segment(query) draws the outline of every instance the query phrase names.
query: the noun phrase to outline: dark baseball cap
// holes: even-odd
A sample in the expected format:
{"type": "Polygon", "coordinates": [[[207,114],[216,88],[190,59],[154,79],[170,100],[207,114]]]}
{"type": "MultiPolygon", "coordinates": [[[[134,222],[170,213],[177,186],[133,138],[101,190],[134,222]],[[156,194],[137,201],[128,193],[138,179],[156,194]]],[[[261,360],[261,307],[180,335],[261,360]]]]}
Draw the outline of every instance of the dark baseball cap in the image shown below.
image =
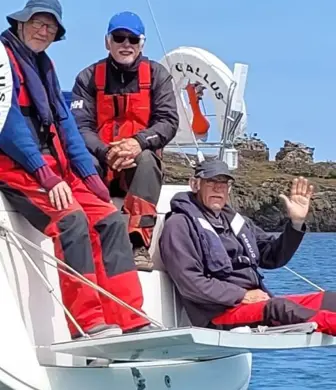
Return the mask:
{"type": "Polygon", "coordinates": [[[218,160],[213,160],[211,161],[204,161],[200,163],[196,166],[195,171],[194,177],[204,179],[208,179],[212,178],[216,176],[223,175],[227,177],[231,180],[235,180],[234,176],[231,174],[227,164],[225,162],[218,160]]]}

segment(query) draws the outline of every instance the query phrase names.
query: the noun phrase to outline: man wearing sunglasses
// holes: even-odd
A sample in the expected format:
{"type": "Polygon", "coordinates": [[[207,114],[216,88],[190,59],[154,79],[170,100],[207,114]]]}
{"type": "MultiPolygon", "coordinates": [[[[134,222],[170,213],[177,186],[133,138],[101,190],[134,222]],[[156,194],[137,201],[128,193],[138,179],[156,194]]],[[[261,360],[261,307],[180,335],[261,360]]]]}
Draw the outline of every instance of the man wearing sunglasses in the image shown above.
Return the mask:
{"type": "Polygon", "coordinates": [[[198,165],[190,182],[192,191],[176,194],[171,202],[171,212],[167,216],[159,243],[162,259],[180,294],[190,320],[194,326],[217,328],[227,330],[238,326],[277,325],[287,325],[309,321],[316,322],[320,331],[336,336],[336,293],[328,292],[274,297],[265,286],[260,268],[275,269],[286,265],[298,249],[304,236],[306,227],[304,222],[309,210],[313,187],[303,178],[293,179],[290,196],[280,195],[284,202],[289,220],[281,234],[266,233],[247,218],[234,211],[228,204],[229,194],[234,178],[225,163],[220,161],[208,161],[198,165]]]}
{"type": "MultiPolygon", "coordinates": [[[[0,106],[7,102],[10,107],[4,126],[0,131],[0,190],[15,210],[19,212],[37,229],[53,239],[56,256],[85,277],[140,311],[143,301],[142,289],[122,215],[110,201],[109,193],[94,167],[92,157],[88,151],[79,132],[73,117],[64,100],[52,62],[45,51],[53,43],[64,39],[66,31],[62,21],[62,9],[58,0],[29,0],[23,9],[6,17],[11,27],[0,34],[0,71],[5,62],[12,71],[9,77],[11,89],[0,81],[0,106]]],[[[99,295],[95,289],[88,287],[73,277],[60,273],[60,285],[64,304],[82,329],[93,337],[111,336],[140,329],[147,325],[148,321],[111,300],[99,295]]],[[[71,336],[75,339],[81,336],[74,324],[68,319],[71,336]]]]}
{"type": "Polygon", "coordinates": [[[123,209],[129,216],[129,235],[133,248],[134,257],[138,270],[152,271],[152,263],[148,251],[156,218],[156,206],[159,198],[162,182],[160,151],[175,137],[179,122],[171,75],[162,65],[143,56],[142,52],[145,40],[145,28],[139,17],[132,12],[122,12],[112,17],[109,23],[106,38],[106,48],[109,52],[108,57],[86,68],[78,74],[72,93],[72,110],[87,147],[94,156],[96,164],[110,191],[111,196],[125,196],[123,209]]]}

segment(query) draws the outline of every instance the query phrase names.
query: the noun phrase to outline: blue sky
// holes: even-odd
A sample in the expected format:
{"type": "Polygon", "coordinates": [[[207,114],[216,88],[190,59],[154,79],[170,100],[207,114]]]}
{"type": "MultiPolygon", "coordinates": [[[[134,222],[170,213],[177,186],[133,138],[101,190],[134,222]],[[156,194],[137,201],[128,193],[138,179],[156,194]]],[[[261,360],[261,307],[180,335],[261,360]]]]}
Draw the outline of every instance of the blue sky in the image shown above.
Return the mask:
{"type": "MultiPolygon", "coordinates": [[[[167,52],[179,46],[198,46],[211,52],[220,58],[232,69],[234,62],[248,63],[249,67],[245,98],[249,117],[248,133],[256,132],[269,145],[272,157],[286,139],[302,142],[315,148],[315,160],[336,160],[335,152],[336,134],[335,124],[336,104],[336,66],[336,0],[229,0],[212,0],[197,6],[196,0],[174,0],[164,1],[152,0],[152,6],[167,52]]],[[[163,52],[146,0],[110,1],[104,0],[86,1],[63,0],[64,18],[67,29],[67,40],[53,45],[48,52],[55,62],[63,89],[71,89],[76,75],[82,68],[105,56],[104,36],[109,17],[116,12],[129,9],[141,15],[147,28],[145,54],[158,61],[163,57],[163,52]]],[[[2,15],[0,22],[1,31],[8,26],[4,16],[23,7],[24,1],[12,0],[1,5],[2,15]]]]}

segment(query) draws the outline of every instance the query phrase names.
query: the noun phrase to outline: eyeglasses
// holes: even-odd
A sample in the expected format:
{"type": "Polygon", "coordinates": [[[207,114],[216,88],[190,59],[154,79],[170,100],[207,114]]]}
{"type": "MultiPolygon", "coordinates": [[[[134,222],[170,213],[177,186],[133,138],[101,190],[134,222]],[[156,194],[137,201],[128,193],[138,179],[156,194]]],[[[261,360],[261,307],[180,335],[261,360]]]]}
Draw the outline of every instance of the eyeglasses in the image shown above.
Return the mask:
{"type": "Polygon", "coordinates": [[[126,39],[128,39],[129,43],[133,45],[139,44],[141,38],[136,36],[127,36],[123,35],[111,34],[114,41],[115,42],[120,44],[124,42],[125,42],[126,39]]]}
{"type": "Polygon", "coordinates": [[[47,27],[47,31],[52,34],[56,34],[58,30],[58,25],[46,23],[38,19],[34,19],[30,21],[33,28],[37,30],[39,30],[45,26],[47,27]]]}
{"type": "Polygon", "coordinates": [[[213,179],[206,179],[205,182],[207,186],[215,187],[224,187],[231,186],[232,182],[231,180],[223,180],[217,179],[211,178],[213,179]]]}

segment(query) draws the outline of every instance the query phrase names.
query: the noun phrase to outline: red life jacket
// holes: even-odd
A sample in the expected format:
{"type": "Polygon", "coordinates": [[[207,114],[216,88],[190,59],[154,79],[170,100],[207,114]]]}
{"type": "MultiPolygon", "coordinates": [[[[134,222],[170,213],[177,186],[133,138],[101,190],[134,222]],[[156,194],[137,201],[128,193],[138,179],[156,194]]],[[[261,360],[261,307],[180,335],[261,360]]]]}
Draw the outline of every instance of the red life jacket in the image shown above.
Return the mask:
{"type": "MultiPolygon", "coordinates": [[[[31,117],[34,108],[32,104],[29,92],[26,86],[25,80],[19,64],[10,48],[6,47],[7,53],[13,65],[20,82],[20,88],[18,96],[18,101],[22,114],[27,117],[31,117]]],[[[49,129],[50,137],[49,136],[50,142],[49,147],[51,152],[53,153],[53,157],[58,161],[62,169],[64,175],[65,171],[69,169],[69,164],[64,152],[58,133],[54,124],[52,124],[49,129]]],[[[39,137],[39,134],[36,135],[39,137]]],[[[35,130],[38,131],[38,129],[35,130]]]]}
{"type": "Polygon", "coordinates": [[[98,63],[95,67],[95,81],[97,92],[97,115],[98,133],[102,141],[107,144],[114,141],[118,141],[124,138],[129,138],[147,127],[149,123],[151,106],[150,92],[151,84],[151,69],[149,61],[144,60],[140,62],[138,70],[139,92],[135,93],[117,94],[109,95],[105,94],[106,80],[106,71],[107,65],[106,61],[98,63]]]}

